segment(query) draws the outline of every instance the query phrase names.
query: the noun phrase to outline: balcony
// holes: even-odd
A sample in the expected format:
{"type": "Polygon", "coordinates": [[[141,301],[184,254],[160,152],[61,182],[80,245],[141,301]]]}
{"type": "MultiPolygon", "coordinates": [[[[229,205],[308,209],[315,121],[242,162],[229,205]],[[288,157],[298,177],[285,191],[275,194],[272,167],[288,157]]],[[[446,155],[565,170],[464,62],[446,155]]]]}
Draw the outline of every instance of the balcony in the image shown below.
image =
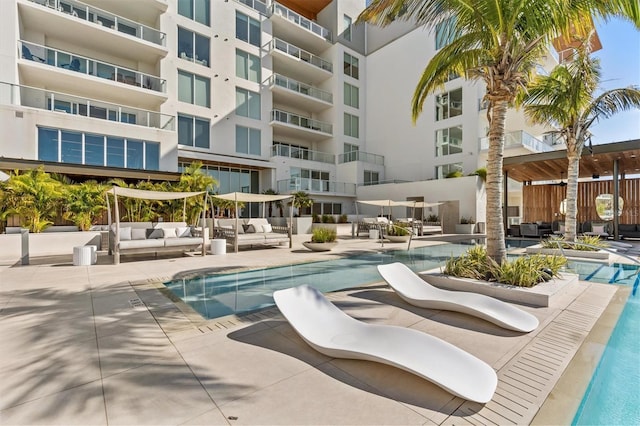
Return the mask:
{"type": "Polygon", "coordinates": [[[332,35],[330,31],[313,21],[306,18],[284,6],[274,1],[270,9],[271,14],[270,18],[272,22],[274,35],[290,40],[294,40],[299,45],[307,49],[318,51],[323,51],[329,47],[332,39],[332,35]]]}
{"type": "Polygon", "coordinates": [[[384,156],[379,155],[365,152],[361,151],[351,151],[351,152],[340,154],[338,157],[338,162],[339,164],[359,161],[360,162],[384,166],[384,156]]]}
{"type": "Polygon", "coordinates": [[[333,98],[331,93],[287,77],[279,74],[272,74],[269,80],[269,86],[273,93],[273,99],[275,103],[279,103],[292,104],[307,111],[314,112],[319,112],[332,106],[333,98]]]}
{"type": "Polygon", "coordinates": [[[317,179],[293,177],[291,178],[277,181],[277,191],[282,194],[300,191],[304,191],[313,194],[318,194],[356,196],[356,184],[354,183],[339,182],[317,179]]]}
{"type": "Polygon", "coordinates": [[[131,100],[132,89],[136,91],[137,101],[146,105],[156,105],[166,100],[166,81],[160,78],[116,65],[98,61],[71,53],[24,41],[19,41],[18,46],[19,53],[22,59],[20,69],[24,82],[32,86],[38,86],[45,85],[53,90],[68,92],[77,91],[80,86],[83,94],[102,99],[120,99],[117,101],[125,103],[131,100]],[[79,74],[83,75],[86,81],[82,84],[75,78],[79,74]]]}
{"type": "Polygon", "coordinates": [[[47,37],[58,39],[86,49],[98,50],[116,57],[121,57],[131,60],[155,63],[167,55],[168,51],[165,46],[166,40],[165,34],[153,28],[75,0],[23,0],[18,3],[21,21],[25,31],[31,30],[37,33],[46,32],[47,37]]]}
{"type": "Polygon", "coordinates": [[[300,147],[287,145],[275,144],[272,147],[272,157],[277,156],[319,162],[330,164],[335,164],[335,155],[323,152],[315,151],[300,147]]]}
{"type": "MultiPolygon", "coordinates": [[[[554,151],[554,148],[529,134],[528,132],[521,131],[511,132],[505,134],[505,149],[510,149],[523,148],[529,152],[525,153],[535,152],[533,153],[546,152],[554,151]]],[[[489,137],[484,137],[480,139],[481,150],[489,150],[489,137]]]]}
{"type": "Polygon", "coordinates": [[[309,141],[319,141],[332,137],[332,125],[330,124],[292,113],[279,110],[271,110],[271,123],[274,129],[274,135],[286,136],[309,141]]]}
{"type": "Polygon", "coordinates": [[[269,45],[269,51],[273,58],[274,64],[274,71],[278,72],[300,81],[305,81],[315,83],[321,82],[331,77],[333,67],[331,63],[317,56],[298,47],[276,38],[273,38],[269,45]]]}
{"type": "Polygon", "coordinates": [[[266,2],[259,0],[235,0],[236,2],[241,3],[255,10],[264,15],[267,15],[268,9],[266,2]]]}
{"type": "Polygon", "coordinates": [[[157,112],[108,103],[100,101],[32,87],[4,83],[0,83],[0,102],[8,104],[34,108],[51,111],[117,122],[129,125],[135,125],[164,130],[175,131],[175,120],[173,116],[157,112]]]}

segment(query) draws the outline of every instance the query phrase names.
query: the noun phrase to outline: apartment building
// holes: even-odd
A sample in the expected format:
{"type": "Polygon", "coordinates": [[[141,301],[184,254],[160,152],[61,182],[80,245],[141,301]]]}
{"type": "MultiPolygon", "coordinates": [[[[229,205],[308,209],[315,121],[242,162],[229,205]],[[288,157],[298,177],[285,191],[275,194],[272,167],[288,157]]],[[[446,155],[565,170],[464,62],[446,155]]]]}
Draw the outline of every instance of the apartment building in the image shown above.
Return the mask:
{"type": "MultiPolygon", "coordinates": [[[[359,188],[390,181],[424,181],[442,178],[457,169],[469,174],[482,164],[486,121],[481,99],[484,88],[453,76],[442,93],[429,97],[423,114],[415,126],[411,125],[410,100],[419,75],[429,58],[447,40],[404,22],[383,28],[352,24],[367,2],[360,0],[2,0],[0,7],[0,120],[3,136],[0,140],[0,169],[25,169],[43,163],[47,169],[81,177],[123,177],[133,179],[175,179],[186,164],[198,159],[219,182],[218,192],[306,191],[315,199],[314,213],[353,214],[359,188]]],[[[517,112],[509,112],[507,147],[515,153],[553,149],[547,141],[534,138],[545,130],[529,126],[517,112]]],[[[550,55],[543,67],[550,68],[558,59],[550,55]]],[[[257,214],[259,206],[250,206],[242,214],[257,214]]]]}

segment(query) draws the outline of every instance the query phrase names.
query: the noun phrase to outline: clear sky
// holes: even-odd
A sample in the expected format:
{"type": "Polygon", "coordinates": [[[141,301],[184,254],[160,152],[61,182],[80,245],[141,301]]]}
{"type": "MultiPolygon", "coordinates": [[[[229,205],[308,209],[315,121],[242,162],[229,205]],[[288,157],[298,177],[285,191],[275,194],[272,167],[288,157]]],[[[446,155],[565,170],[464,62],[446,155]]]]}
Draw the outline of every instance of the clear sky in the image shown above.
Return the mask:
{"type": "MultiPolygon", "coordinates": [[[[628,22],[616,19],[605,23],[595,23],[603,49],[593,54],[601,60],[602,74],[601,87],[606,90],[634,85],[640,86],[640,31],[628,22]]],[[[620,113],[609,119],[601,121],[591,127],[593,144],[608,143],[636,139],[640,139],[640,110],[634,110],[620,113]]]]}

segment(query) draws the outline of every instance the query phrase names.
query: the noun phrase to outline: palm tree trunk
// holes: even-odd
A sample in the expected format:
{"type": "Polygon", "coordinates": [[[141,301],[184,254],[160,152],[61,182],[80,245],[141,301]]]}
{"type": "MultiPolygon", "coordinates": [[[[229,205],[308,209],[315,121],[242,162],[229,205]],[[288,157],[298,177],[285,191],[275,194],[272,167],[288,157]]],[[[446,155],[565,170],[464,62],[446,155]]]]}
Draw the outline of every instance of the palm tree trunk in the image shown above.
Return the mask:
{"type": "Polygon", "coordinates": [[[486,213],[487,254],[500,265],[505,258],[506,251],[502,209],[503,203],[503,157],[507,104],[506,100],[494,100],[491,104],[490,110],[489,135],[489,147],[487,165],[486,194],[486,213]]]}
{"type": "Polygon", "coordinates": [[[565,227],[565,239],[569,241],[575,241],[577,233],[577,200],[578,186],[580,150],[574,138],[567,139],[567,157],[568,161],[567,178],[566,208],[565,227]]]}

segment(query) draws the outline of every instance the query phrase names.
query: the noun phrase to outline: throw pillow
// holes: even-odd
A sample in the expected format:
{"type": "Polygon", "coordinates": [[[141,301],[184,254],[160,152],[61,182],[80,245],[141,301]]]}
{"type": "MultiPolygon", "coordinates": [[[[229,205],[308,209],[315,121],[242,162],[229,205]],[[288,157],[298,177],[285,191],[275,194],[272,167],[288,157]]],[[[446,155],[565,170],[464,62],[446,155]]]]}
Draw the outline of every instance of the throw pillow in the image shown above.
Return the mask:
{"type": "Polygon", "coordinates": [[[604,229],[604,225],[592,225],[592,232],[601,234],[605,233],[604,229]]]}
{"type": "Polygon", "coordinates": [[[138,228],[131,230],[131,236],[132,240],[142,240],[146,239],[146,229],[138,228]]]}
{"type": "Polygon", "coordinates": [[[151,229],[146,231],[150,231],[147,238],[150,239],[156,239],[163,238],[164,236],[163,230],[158,228],[159,229],[151,229]]]}
{"type": "Polygon", "coordinates": [[[119,235],[120,241],[124,241],[131,240],[132,238],[132,228],[130,227],[121,227],[120,230],[120,237],[119,235]]]}
{"type": "Polygon", "coordinates": [[[254,225],[250,224],[252,225],[246,225],[245,232],[246,233],[256,233],[256,229],[255,229],[254,225]]]}
{"type": "Polygon", "coordinates": [[[267,225],[262,225],[262,229],[264,233],[269,233],[273,232],[272,225],[270,224],[265,224],[267,225]]]}
{"type": "Polygon", "coordinates": [[[177,227],[175,230],[176,236],[179,238],[186,237],[190,237],[192,236],[190,227],[177,227]]]}
{"type": "Polygon", "coordinates": [[[167,239],[168,238],[175,238],[177,237],[175,228],[164,228],[162,229],[163,233],[163,238],[167,239]]]}

